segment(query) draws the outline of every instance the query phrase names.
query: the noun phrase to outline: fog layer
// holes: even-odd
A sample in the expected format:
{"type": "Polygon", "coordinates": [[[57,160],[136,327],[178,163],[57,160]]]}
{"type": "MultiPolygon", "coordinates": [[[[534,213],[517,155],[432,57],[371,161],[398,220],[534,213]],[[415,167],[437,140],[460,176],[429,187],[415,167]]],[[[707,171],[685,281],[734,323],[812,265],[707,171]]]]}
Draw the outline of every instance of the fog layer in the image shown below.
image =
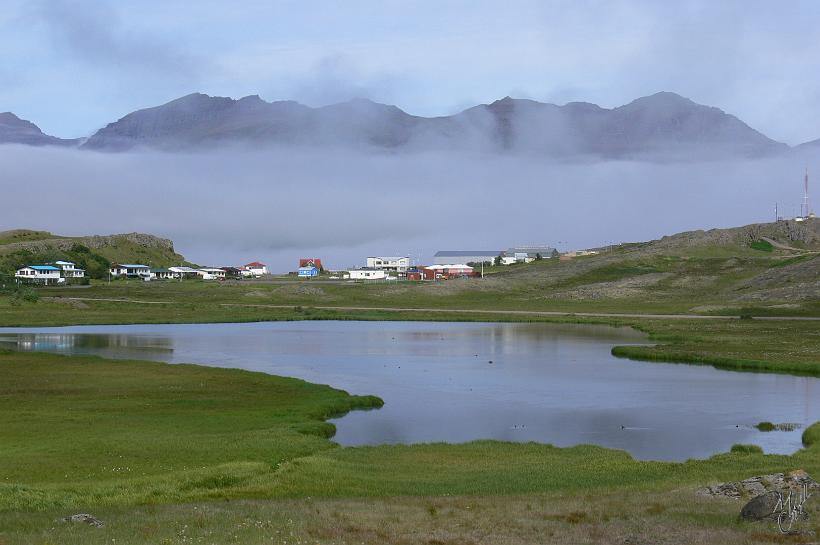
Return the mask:
{"type": "Polygon", "coordinates": [[[0,230],[18,228],[42,229],[65,235],[105,234],[140,231],[174,239],[178,251],[194,262],[218,266],[263,260],[275,271],[294,270],[298,257],[321,257],[330,268],[362,265],[367,255],[408,255],[418,262],[427,262],[438,249],[499,250],[516,244],[549,244],[562,250],[654,238],[684,230],[732,226],[774,219],[774,202],[780,202],[781,216],[796,214],[802,194],[803,160],[784,158],[752,161],[657,164],[624,161],[568,164],[530,158],[458,154],[417,154],[409,156],[316,152],[249,152],[231,151],[197,154],[136,153],[110,154],[60,149],[1,146],[2,190],[0,197],[0,230]]]}

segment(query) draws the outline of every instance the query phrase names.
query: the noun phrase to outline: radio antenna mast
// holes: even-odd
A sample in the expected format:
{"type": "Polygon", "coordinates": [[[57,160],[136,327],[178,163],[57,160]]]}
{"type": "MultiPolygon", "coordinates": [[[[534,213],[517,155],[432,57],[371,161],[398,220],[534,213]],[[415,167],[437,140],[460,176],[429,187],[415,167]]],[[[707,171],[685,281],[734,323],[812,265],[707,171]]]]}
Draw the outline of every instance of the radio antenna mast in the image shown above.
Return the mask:
{"type": "Polygon", "coordinates": [[[811,212],[810,209],[809,192],[808,194],[809,181],[808,168],[806,168],[804,179],[804,193],[803,202],[801,206],[801,216],[808,220],[811,212]]]}

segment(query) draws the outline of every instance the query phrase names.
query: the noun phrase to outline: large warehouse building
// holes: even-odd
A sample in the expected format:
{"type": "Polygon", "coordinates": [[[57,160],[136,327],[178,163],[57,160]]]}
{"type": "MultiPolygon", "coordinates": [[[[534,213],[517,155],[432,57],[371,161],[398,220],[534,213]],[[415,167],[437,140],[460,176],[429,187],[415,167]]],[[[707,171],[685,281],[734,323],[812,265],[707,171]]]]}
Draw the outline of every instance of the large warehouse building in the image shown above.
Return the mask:
{"type": "Polygon", "coordinates": [[[484,262],[491,263],[503,252],[499,250],[492,251],[439,251],[434,256],[434,265],[440,265],[478,263],[484,262]]]}

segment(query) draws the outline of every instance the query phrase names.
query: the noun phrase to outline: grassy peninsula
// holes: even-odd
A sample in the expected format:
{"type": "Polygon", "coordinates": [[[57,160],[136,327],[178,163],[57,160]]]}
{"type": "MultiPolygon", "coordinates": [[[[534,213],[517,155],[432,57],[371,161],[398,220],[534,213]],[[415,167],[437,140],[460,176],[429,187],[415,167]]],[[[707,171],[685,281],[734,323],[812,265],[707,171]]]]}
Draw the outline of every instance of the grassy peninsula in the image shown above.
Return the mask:
{"type": "Polygon", "coordinates": [[[0,444],[0,541],[6,545],[41,543],[81,544],[108,543],[261,543],[326,542],[405,543],[440,531],[448,544],[474,540],[476,531],[491,532],[490,521],[500,525],[495,534],[511,541],[536,542],[540,534],[592,536],[606,528],[650,536],[660,528],[682,523],[691,527],[684,544],[711,532],[726,536],[727,543],[746,543],[759,528],[740,526],[735,521],[737,506],[716,500],[694,500],[693,489],[706,484],[798,468],[820,474],[817,425],[805,432],[806,448],[790,456],[735,452],[683,463],[636,461],[625,452],[584,445],[571,448],[484,441],[455,445],[440,444],[339,448],[330,439],[333,427],[323,420],[349,410],[379,407],[378,398],[353,396],[326,386],[239,370],[47,354],[0,353],[0,444]],[[87,510],[108,523],[105,529],[55,522],[56,518],[87,510]]]}

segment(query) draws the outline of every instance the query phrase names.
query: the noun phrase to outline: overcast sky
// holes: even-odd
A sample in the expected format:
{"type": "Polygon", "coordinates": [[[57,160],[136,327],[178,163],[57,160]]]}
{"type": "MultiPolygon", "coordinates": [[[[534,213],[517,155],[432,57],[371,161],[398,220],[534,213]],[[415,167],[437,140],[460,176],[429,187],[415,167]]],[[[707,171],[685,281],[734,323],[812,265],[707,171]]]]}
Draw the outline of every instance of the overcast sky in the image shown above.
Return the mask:
{"type": "Polygon", "coordinates": [[[294,99],[316,106],[360,96],[398,105],[412,114],[439,115],[508,95],[560,103],[582,99],[610,108],[661,90],[675,91],[698,102],[721,107],[773,138],[791,144],[820,138],[820,1],[706,1],[702,2],[630,1],[393,1],[245,1],[241,2],[145,0],[121,1],[2,0],[0,15],[0,111],[11,111],[38,124],[45,132],[64,137],[84,136],[135,109],[156,105],[194,91],[233,97],[256,94],[267,100],[294,99]]]}

